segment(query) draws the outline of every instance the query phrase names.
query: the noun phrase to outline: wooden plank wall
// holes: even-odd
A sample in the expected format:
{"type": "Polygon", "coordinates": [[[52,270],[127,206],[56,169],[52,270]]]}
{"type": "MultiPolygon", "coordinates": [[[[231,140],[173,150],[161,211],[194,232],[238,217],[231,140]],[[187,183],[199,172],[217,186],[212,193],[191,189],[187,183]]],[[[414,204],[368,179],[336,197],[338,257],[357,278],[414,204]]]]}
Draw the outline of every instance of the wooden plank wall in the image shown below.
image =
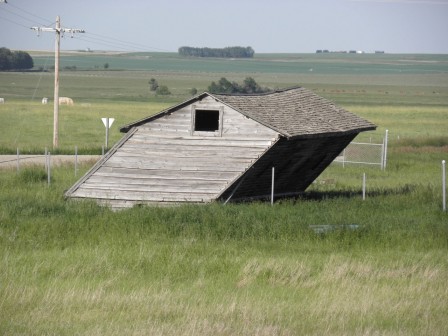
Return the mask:
{"type": "MultiPolygon", "coordinates": [[[[192,131],[192,106],[190,105],[138,127],[137,131],[105,162],[74,191],[71,196],[77,198],[94,198],[113,207],[117,208],[149,203],[209,202],[217,198],[264,154],[278,138],[278,133],[246,117],[226,106],[223,110],[221,136],[203,134],[195,136],[192,131]]],[[[203,101],[193,103],[197,108],[214,109],[223,106],[207,96],[203,101]]]]}

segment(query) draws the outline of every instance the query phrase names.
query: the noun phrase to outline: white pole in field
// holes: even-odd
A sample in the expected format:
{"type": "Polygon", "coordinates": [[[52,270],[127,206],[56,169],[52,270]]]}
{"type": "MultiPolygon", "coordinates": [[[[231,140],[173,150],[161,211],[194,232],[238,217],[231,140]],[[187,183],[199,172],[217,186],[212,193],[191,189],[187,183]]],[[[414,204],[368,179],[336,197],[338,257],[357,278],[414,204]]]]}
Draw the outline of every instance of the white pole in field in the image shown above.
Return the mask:
{"type": "Polygon", "coordinates": [[[388,139],[388,130],[386,130],[385,134],[384,143],[383,160],[383,167],[384,171],[386,169],[387,161],[387,155],[388,139]]]}
{"type": "Polygon", "coordinates": [[[105,146],[107,152],[108,147],[109,133],[109,129],[112,125],[115,119],[107,117],[108,118],[102,118],[102,121],[106,129],[106,135],[105,146]]]}
{"type": "Polygon", "coordinates": [[[47,172],[48,182],[48,186],[50,186],[51,178],[51,152],[48,152],[48,161],[47,165],[48,167],[47,172]]]}
{"type": "Polygon", "coordinates": [[[48,149],[49,148],[45,147],[45,152],[44,156],[45,160],[45,169],[47,172],[48,167],[47,166],[47,161],[48,149]]]}
{"type": "Polygon", "coordinates": [[[442,191],[443,197],[443,211],[446,211],[446,163],[444,159],[442,162],[442,183],[443,193],[442,191]]]}
{"type": "Polygon", "coordinates": [[[75,177],[77,176],[78,164],[78,148],[79,147],[75,146],[75,177]]]}
{"type": "Polygon", "coordinates": [[[366,198],[366,175],[367,174],[363,173],[362,191],[362,197],[364,201],[366,198]]]}
{"type": "Polygon", "coordinates": [[[17,172],[19,172],[20,168],[20,159],[19,148],[17,148],[17,172]]]}
{"type": "Polygon", "coordinates": [[[345,168],[345,158],[346,150],[344,147],[343,154],[343,168],[345,168]]]}
{"type": "Polygon", "coordinates": [[[109,131],[109,118],[106,118],[106,144],[105,142],[106,149],[106,151],[108,147],[109,131]]]}
{"type": "Polygon", "coordinates": [[[272,171],[271,188],[271,205],[275,204],[274,203],[274,183],[275,173],[275,169],[276,168],[272,167],[272,171]]]}

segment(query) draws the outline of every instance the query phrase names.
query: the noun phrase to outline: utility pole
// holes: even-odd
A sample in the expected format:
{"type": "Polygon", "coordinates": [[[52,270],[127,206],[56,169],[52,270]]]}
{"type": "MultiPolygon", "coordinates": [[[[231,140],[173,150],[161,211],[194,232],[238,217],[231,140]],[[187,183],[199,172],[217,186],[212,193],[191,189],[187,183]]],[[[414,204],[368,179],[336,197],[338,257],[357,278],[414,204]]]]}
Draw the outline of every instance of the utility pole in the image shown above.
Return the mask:
{"type": "Polygon", "coordinates": [[[85,31],[81,29],[61,28],[60,19],[59,15],[56,18],[56,28],[40,27],[32,27],[31,29],[37,31],[38,37],[40,32],[56,32],[55,47],[55,67],[54,96],[54,114],[53,137],[53,148],[57,148],[59,145],[59,70],[60,48],[60,42],[61,34],[67,33],[71,33],[71,37],[73,37],[75,33],[84,33],[85,31]]]}

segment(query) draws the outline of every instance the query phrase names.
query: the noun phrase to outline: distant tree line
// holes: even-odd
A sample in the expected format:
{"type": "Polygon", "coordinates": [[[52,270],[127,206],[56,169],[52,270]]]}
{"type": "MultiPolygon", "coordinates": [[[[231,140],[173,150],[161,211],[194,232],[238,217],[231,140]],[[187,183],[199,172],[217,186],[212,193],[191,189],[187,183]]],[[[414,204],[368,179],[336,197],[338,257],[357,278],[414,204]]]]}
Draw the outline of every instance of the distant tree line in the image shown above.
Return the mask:
{"type": "Polygon", "coordinates": [[[235,82],[231,82],[223,77],[217,82],[212,82],[208,87],[208,92],[213,93],[226,93],[230,94],[235,93],[245,94],[258,93],[263,93],[272,91],[270,88],[262,87],[251,77],[246,78],[241,85],[235,82]]]}
{"type": "Polygon", "coordinates": [[[32,57],[26,52],[22,51],[12,51],[8,48],[2,47],[0,50],[0,71],[5,70],[18,70],[31,69],[34,65],[32,57]]]}
{"type": "Polygon", "coordinates": [[[183,56],[206,57],[232,58],[252,58],[255,53],[252,47],[248,46],[249,47],[240,47],[240,46],[220,48],[197,48],[193,47],[183,46],[178,49],[179,55],[183,56]]]}

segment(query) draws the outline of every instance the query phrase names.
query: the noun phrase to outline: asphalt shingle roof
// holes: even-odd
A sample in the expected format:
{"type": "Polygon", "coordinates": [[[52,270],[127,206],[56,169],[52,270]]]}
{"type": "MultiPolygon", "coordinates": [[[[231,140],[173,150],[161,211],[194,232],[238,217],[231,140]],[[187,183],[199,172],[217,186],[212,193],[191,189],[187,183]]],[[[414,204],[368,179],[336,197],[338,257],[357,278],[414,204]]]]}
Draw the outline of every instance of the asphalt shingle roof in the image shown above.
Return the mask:
{"type": "Polygon", "coordinates": [[[374,130],[376,126],[368,121],[336,105],[330,101],[305,88],[297,87],[264,94],[241,95],[211,94],[214,97],[245,115],[262,123],[278,131],[288,137],[294,137],[301,136],[305,137],[341,133],[346,134],[370,130],[374,130]]]}

